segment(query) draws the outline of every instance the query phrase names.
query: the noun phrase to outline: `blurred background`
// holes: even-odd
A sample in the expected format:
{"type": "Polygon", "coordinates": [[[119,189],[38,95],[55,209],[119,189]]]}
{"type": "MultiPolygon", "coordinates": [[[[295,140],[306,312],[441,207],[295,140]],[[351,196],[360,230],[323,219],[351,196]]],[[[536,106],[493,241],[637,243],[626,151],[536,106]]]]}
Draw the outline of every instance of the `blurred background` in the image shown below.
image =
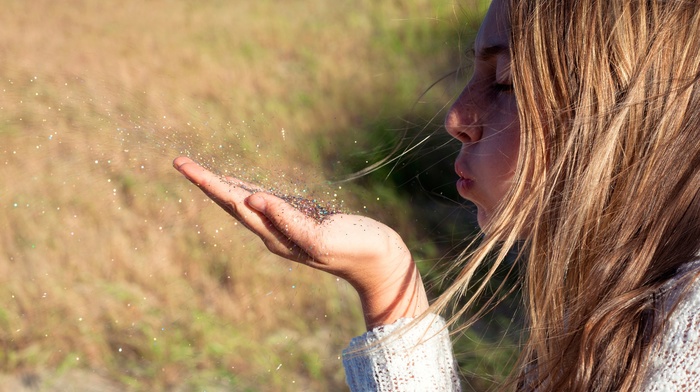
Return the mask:
{"type": "MultiPolygon", "coordinates": [[[[452,163],[459,147],[441,130],[443,115],[470,75],[468,51],[488,0],[383,2],[166,0],[94,1],[0,0],[0,363],[0,391],[271,391],[346,390],[340,352],[352,337],[365,332],[359,302],[351,287],[335,278],[269,255],[255,236],[249,234],[170,167],[173,158],[184,153],[222,174],[239,176],[273,189],[317,199],[383,221],[399,231],[412,249],[433,296],[439,294],[445,265],[474,230],[472,213],[455,195],[452,163]],[[351,181],[344,181],[385,158],[388,164],[351,181]]],[[[513,344],[502,336],[510,321],[508,312],[489,315],[477,328],[454,338],[466,390],[485,390],[502,380],[514,351],[513,344]]]]}

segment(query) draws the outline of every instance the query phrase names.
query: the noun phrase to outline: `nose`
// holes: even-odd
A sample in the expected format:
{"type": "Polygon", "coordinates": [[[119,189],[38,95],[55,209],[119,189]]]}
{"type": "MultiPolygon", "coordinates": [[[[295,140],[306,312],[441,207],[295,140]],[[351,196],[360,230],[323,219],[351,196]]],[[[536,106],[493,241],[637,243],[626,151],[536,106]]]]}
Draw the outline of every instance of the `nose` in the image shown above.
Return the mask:
{"type": "Polygon", "coordinates": [[[478,112],[478,107],[474,100],[475,95],[470,82],[465,88],[447,113],[445,120],[445,127],[448,133],[453,137],[463,143],[474,143],[480,140],[483,132],[481,123],[478,112]]]}

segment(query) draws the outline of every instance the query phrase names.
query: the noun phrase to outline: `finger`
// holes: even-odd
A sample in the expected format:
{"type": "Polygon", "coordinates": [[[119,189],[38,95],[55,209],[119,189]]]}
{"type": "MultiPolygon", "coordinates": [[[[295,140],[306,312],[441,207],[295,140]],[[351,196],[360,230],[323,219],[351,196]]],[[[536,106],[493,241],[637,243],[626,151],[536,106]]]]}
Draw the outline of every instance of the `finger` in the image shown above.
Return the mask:
{"type": "Polygon", "coordinates": [[[273,195],[262,193],[255,193],[246,199],[247,205],[261,214],[282,234],[294,244],[298,246],[303,253],[311,260],[323,255],[323,248],[320,240],[321,226],[312,218],[288,204],[287,202],[273,195]]]}
{"type": "Polygon", "coordinates": [[[259,186],[242,180],[238,178],[229,176],[224,176],[225,180],[230,183],[240,187],[250,192],[250,193],[265,192],[265,190],[259,186]]]}
{"type": "Polygon", "coordinates": [[[242,204],[243,200],[251,193],[244,189],[224,180],[224,179],[201,166],[190,159],[185,157],[179,157],[173,163],[174,167],[179,171],[194,184],[196,185],[209,196],[217,202],[229,202],[242,204]]]}
{"type": "Polygon", "coordinates": [[[287,236],[283,233],[262,214],[246,205],[245,200],[257,187],[243,182],[233,177],[222,178],[199,165],[187,157],[179,157],[173,163],[174,167],[196,185],[217,204],[239,221],[247,228],[259,236],[270,251],[278,255],[300,262],[305,262],[309,259],[308,255],[287,236]]]}
{"type": "Polygon", "coordinates": [[[250,209],[251,213],[246,215],[243,223],[252,231],[260,237],[266,247],[273,253],[291,260],[307,264],[310,259],[309,255],[300,247],[295,242],[295,241],[282,231],[263,214],[247,205],[245,206],[250,209]]]}
{"type": "Polygon", "coordinates": [[[245,225],[251,215],[255,215],[254,211],[245,206],[244,200],[250,195],[250,192],[243,188],[228,182],[219,176],[204,168],[190,159],[185,157],[178,157],[173,163],[176,169],[180,172],[194,184],[198,186],[204,193],[223,209],[245,225]]]}
{"type": "Polygon", "coordinates": [[[194,184],[205,190],[212,191],[212,183],[215,187],[219,183],[225,182],[221,177],[213,173],[190,159],[186,157],[178,157],[173,162],[173,166],[194,184]]]}

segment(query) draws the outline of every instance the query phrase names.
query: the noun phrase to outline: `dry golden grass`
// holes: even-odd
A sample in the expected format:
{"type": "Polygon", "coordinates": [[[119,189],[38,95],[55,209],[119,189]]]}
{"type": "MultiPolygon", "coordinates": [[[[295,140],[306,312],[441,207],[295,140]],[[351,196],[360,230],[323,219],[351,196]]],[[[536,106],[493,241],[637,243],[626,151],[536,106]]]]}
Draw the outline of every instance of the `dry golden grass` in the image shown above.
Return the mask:
{"type": "MultiPolygon", "coordinates": [[[[187,152],[218,170],[273,184],[290,182],[282,173],[306,179],[299,186],[326,192],[338,190],[322,186],[332,155],[334,140],[364,137],[347,132],[379,118],[397,116],[435,79],[449,69],[454,41],[435,48],[435,35],[459,30],[451,4],[422,0],[406,4],[364,1],[347,3],[313,0],[304,2],[155,0],[151,1],[34,1],[6,0],[0,18],[0,264],[0,373],[41,376],[44,389],[73,369],[85,369],[127,390],[339,390],[344,384],[339,354],[349,338],[363,331],[360,310],[352,289],[334,278],[269,256],[251,234],[240,228],[169,167],[172,157],[187,152]]],[[[359,198],[348,191],[339,196],[351,210],[361,206],[359,198]]]]}

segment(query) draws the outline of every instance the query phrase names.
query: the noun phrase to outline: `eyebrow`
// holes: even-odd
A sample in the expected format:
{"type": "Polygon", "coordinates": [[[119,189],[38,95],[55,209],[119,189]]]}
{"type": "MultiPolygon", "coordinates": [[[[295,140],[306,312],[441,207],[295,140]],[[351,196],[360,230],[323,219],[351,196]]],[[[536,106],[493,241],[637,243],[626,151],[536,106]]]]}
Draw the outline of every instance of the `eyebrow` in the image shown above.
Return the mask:
{"type": "Polygon", "coordinates": [[[477,58],[482,60],[486,60],[496,56],[503,53],[508,53],[509,49],[507,45],[497,44],[486,46],[482,48],[477,52],[475,50],[473,46],[470,51],[473,56],[477,58]]]}

